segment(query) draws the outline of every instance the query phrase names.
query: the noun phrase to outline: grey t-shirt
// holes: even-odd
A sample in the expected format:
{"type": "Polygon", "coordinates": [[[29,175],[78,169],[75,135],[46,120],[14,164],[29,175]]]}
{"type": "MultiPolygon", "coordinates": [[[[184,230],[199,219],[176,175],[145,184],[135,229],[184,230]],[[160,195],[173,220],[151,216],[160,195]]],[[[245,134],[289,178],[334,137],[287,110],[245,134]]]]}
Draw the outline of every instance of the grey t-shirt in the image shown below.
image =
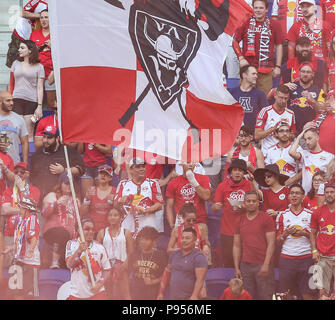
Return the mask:
{"type": "Polygon", "coordinates": [[[14,112],[10,112],[10,114],[6,116],[0,115],[0,131],[6,131],[8,136],[10,140],[10,145],[7,149],[7,154],[11,156],[15,164],[21,161],[20,156],[19,150],[20,138],[28,135],[28,131],[24,120],[21,116],[14,112]]]}
{"type": "Polygon", "coordinates": [[[34,65],[34,66],[25,72],[22,68],[22,62],[15,60],[11,68],[11,72],[13,72],[15,81],[13,95],[14,98],[22,99],[34,102],[38,102],[37,89],[38,79],[45,78],[45,74],[43,65],[39,63],[34,65]]]}

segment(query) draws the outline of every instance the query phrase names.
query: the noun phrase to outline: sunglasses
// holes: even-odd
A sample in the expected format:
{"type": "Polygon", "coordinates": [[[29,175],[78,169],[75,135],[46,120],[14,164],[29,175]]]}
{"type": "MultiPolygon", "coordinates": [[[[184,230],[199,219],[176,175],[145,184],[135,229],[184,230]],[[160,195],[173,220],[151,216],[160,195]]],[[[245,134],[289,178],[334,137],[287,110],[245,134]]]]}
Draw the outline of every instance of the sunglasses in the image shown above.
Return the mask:
{"type": "Polygon", "coordinates": [[[18,173],[23,174],[25,173],[25,170],[14,170],[14,174],[20,174],[18,173]]]}
{"type": "Polygon", "coordinates": [[[288,133],[291,131],[289,130],[278,130],[279,133],[288,133]]]}
{"type": "Polygon", "coordinates": [[[266,174],[265,177],[266,178],[272,178],[274,176],[270,174],[266,174]]]}
{"type": "Polygon", "coordinates": [[[194,222],[197,220],[194,218],[189,218],[191,219],[187,219],[184,221],[189,222],[194,222]]]}

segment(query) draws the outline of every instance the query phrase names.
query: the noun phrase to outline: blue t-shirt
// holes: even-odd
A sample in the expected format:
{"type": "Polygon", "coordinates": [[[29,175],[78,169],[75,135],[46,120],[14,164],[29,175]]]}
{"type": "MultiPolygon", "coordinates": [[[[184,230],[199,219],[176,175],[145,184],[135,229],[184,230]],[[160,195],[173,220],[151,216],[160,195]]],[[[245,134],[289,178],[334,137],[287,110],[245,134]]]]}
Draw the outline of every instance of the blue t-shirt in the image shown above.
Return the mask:
{"type": "Polygon", "coordinates": [[[304,97],[302,97],[302,92],[306,90],[312,94],[313,98],[319,102],[324,102],[324,98],[322,97],[323,91],[322,89],[314,85],[314,84],[310,87],[307,90],[300,86],[299,82],[295,82],[297,85],[297,89],[291,92],[289,105],[289,109],[290,109],[294,112],[296,121],[296,133],[297,135],[301,133],[305,124],[310,121],[314,120],[316,116],[316,113],[311,103],[304,97]]]}
{"type": "Polygon", "coordinates": [[[240,103],[243,108],[245,113],[244,116],[244,124],[249,127],[254,131],[256,120],[257,115],[262,108],[269,105],[266,96],[264,92],[254,87],[251,91],[247,92],[242,91],[239,86],[228,90],[232,96],[240,103]]]}
{"type": "Polygon", "coordinates": [[[170,253],[172,254],[169,257],[169,262],[168,262],[171,266],[171,271],[169,295],[170,299],[175,300],[180,300],[189,299],[193,292],[196,279],[195,270],[197,268],[207,268],[208,266],[207,258],[199,250],[195,249],[191,252],[185,256],[182,255],[182,249],[170,253]]]}

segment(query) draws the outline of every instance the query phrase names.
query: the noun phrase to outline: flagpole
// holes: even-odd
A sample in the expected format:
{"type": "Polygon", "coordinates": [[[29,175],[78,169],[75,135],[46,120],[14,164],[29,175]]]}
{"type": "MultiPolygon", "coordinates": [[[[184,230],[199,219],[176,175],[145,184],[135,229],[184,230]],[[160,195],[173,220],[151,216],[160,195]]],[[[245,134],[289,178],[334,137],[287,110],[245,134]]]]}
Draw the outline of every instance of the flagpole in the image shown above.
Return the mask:
{"type": "MultiPolygon", "coordinates": [[[[67,146],[65,144],[64,147],[64,151],[67,169],[67,174],[69,179],[72,196],[75,208],[76,218],[78,225],[78,229],[81,241],[84,242],[85,240],[81,222],[77,200],[74,188],[73,179],[71,170],[69,162],[67,146]]],[[[95,282],[91,264],[87,250],[85,250],[86,260],[86,262],[89,274],[93,288],[95,286],[95,282]]]]}

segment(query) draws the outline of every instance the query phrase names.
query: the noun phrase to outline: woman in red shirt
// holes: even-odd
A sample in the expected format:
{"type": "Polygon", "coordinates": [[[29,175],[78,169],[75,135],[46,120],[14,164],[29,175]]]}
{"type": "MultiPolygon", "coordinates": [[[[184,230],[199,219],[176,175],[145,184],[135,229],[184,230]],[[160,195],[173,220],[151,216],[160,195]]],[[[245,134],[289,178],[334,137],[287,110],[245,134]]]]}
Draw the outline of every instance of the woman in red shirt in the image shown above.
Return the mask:
{"type": "Polygon", "coordinates": [[[265,168],[260,168],[255,170],[254,175],[255,181],[261,186],[265,188],[257,191],[263,201],[263,210],[271,216],[275,218],[279,212],[287,209],[289,204],[288,196],[289,192],[289,188],[285,187],[285,183],[290,177],[280,173],[279,167],[275,164],[265,165],[265,168]]]}
{"type": "Polygon", "coordinates": [[[106,228],[108,226],[108,222],[107,217],[108,213],[113,206],[113,201],[115,194],[116,188],[110,185],[113,177],[113,168],[107,165],[102,165],[98,167],[98,177],[96,186],[93,186],[88,189],[84,198],[83,203],[81,210],[81,215],[84,216],[89,215],[94,222],[95,226],[95,239],[99,230],[106,228]]]}
{"type": "Polygon", "coordinates": [[[318,171],[313,175],[312,182],[312,187],[311,189],[305,197],[303,202],[303,206],[311,210],[317,208],[318,206],[318,191],[320,184],[324,183],[325,181],[325,173],[322,171],[318,171]]]}

